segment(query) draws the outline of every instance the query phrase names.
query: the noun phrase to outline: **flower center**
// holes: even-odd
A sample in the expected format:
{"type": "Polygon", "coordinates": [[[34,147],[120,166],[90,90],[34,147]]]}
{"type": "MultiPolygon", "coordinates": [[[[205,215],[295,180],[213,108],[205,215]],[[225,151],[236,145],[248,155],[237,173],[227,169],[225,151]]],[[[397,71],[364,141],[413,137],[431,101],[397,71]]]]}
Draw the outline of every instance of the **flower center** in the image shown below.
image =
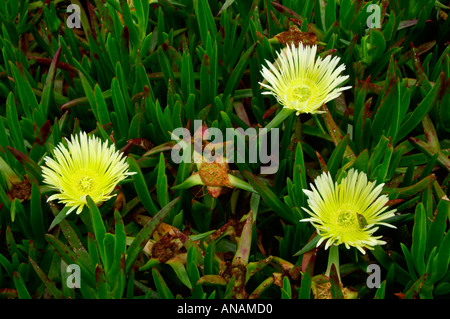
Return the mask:
{"type": "Polygon", "coordinates": [[[343,210],[339,212],[336,221],[338,226],[347,228],[355,225],[355,213],[349,210],[343,210]]]}
{"type": "Polygon", "coordinates": [[[77,185],[78,190],[83,193],[86,193],[92,190],[94,182],[93,178],[89,176],[84,176],[80,178],[79,179],[77,185]]]}
{"type": "Polygon", "coordinates": [[[299,86],[294,88],[292,94],[295,99],[299,101],[297,102],[303,102],[307,100],[311,97],[312,93],[309,87],[305,85],[301,85],[299,86]]]}

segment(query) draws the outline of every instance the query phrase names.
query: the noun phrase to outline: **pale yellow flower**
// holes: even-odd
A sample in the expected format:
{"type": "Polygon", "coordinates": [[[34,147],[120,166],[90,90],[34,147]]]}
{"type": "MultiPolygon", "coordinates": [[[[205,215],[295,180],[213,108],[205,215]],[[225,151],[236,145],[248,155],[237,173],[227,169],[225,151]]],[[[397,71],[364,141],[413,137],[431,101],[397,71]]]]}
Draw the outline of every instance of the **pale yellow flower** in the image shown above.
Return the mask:
{"type": "Polygon", "coordinates": [[[309,222],[314,226],[321,237],[317,246],[326,241],[325,250],[331,245],[345,244],[346,248],[355,247],[364,254],[364,248],[372,249],[377,245],[384,245],[385,241],[380,240],[381,236],[373,236],[378,229],[377,225],[382,225],[397,228],[383,221],[388,218],[394,216],[395,209],[387,211],[388,196],[380,194],[384,184],[375,186],[375,182],[369,182],[365,173],[350,169],[347,176],[343,178],[339,184],[333,181],[329,173],[324,173],[315,179],[315,186],[311,184],[312,191],[303,190],[308,197],[309,208],[302,208],[312,217],[300,220],[309,222]]]}
{"type": "Polygon", "coordinates": [[[261,94],[272,94],[283,107],[289,109],[296,111],[297,115],[301,113],[320,113],[319,108],[324,104],[338,97],[342,91],[351,88],[351,86],[339,87],[349,76],[343,76],[339,75],[345,70],[345,65],[342,64],[338,66],[340,59],[329,55],[323,59],[317,55],[317,45],[310,46],[299,43],[297,48],[292,44],[277,53],[278,58],[274,64],[266,60],[268,67],[263,66],[261,73],[267,83],[259,83],[268,90],[261,94]]]}
{"type": "Polygon", "coordinates": [[[78,135],[72,136],[70,141],[66,139],[67,143],[67,149],[62,142],[53,150],[55,160],[47,156],[44,158],[46,166],[42,166],[42,174],[44,178],[44,182],[57,192],[49,197],[47,201],[57,200],[61,203],[69,207],[68,214],[77,208],[76,214],[80,214],[87,203],[86,198],[89,195],[96,205],[113,197],[112,192],[119,182],[136,172],[128,172],[128,165],[125,157],[115,149],[114,145],[108,146],[108,142],[102,142],[99,138],[92,136],[88,136],[83,132],[78,135]]]}

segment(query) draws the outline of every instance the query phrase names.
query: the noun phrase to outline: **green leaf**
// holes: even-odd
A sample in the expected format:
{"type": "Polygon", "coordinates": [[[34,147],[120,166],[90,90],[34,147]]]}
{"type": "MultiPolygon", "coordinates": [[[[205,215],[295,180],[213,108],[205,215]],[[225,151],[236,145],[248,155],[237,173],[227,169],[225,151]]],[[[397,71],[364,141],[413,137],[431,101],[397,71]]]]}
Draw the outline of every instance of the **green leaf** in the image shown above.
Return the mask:
{"type": "Polygon", "coordinates": [[[441,199],[438,204],[436,213],[432,222],[428,229],[427,246],[427,256],[435,246],[439,249],[442,242],[445,234],[447,221],[447,217],[450,212],[450,202],[445,199],[441,199]]]}
{"type": "Polygon", "coordinates": [[[392,145],[388,143],[386,146],[384,153],[383,159],[379,165],[374,169],[373,174],[374,177],[377,181],[382,182],[386,181],[386,177],[389,169],[392,155],[394,151],[392,145]]]}
{"type": "Polygon", "coordinates": [[[338,274],[336,269],[336,265],[333,263],[331,266],[330,273],[330,277],[331,289],[330,287],[331,294],[333,299],[344,299],[343,295],[338,274]]]}
{"type": "Polygon", "coordinates": [[[40,129],[36,136],[29,154],[30,159],[35,162],[39,162],[44,152],[44,148],[46,144],[47,138],[49,137],[51,128],[51,121],[47,120],[43,126],[40,129]]]}
{"type": "Polygon", "coordinates": [[[45,242],[44,237],[45,231],[44,224],[44,220],[43,213],[41,205],[41,195],[39,191],[39,187],[38,184],[33,182],[32,185],[31,195],[30,202],[30,222],[32,226],[33,224],[32,230],[37,245],[40,247],[44,246],[45,242]]]}
{"type": "Polygon", "coordinates": [[[156,267],[152,267],[152,275],[154,283],[155,283],[156,289],[158,293],[161,297],[163,299],[174,299],[174,297],[164,280],[159,272],[156,267]]]}
{"type": "Polygon", "coordinates": [[[198,284],[199,278],[200,280],[200,275],[199,271],[197,267],[197,252],[196,247],[191,246],[188,250],[188,252],[186,262],[186,269],[193,288],[192,291],[192,298],[197,298],[195,299],[201,298],[204,294],[202,287],[198,284]]]}
{"type": "Polygon", "coordinates": [[[81,276],[86,283],[91,286],[95,288],[95,279],[93,274],[90,270],[90,265],[86,265],[85,263],[79,263],[80,260],[77,254],[75,253],[58,239],[54,236],[50,234],[45,234],[46,239],[51,246],[57,253],[67,264],[77,264],[80,266],[81,276]]]}
{"type": "Polygon", "coordinates": [[[21,163],[27,172],[30,178],[32,177],[33,178],[40,182],[43,180],[42,174],[42,170],[40,166],[37,163],[30,159],[30,157],[24,153],[14,148],[7,146],[7,148],[12,155],[21,163]]]}
{"type": "Polygon", "coordinates": [[[403,198],[407,198],[417,194],[425,189],[436,180],[436,178],[434,174],[432,174],[424,178],[415,184],[410,186],[400,188],[390,189],[386,187],[384,188],[390,195],[390,196],[401,199],[403,198]]]}
{"type": "Polygon", "coordinates": [[[387,130],[387,137],[391,137],[392,141],[397,141],[396,137],[401,123],[403,119],[404,114],[402,112],[401,99],[400,92],[401,88],[400,81],[397,81],[396,89],[395,89],[393,98],[391,96],[392,102],[392,107],[393,107],[389,126],[387,130]]]}
{"type": "Polygon", "coordinates": [[[290,282],[288,277],[286,276],[284,276],[283,281],[283,285],[281,289],[281,299],[292,299],[292,295],[290,282]]]}
{"type": "Polygon", "coordinates": [[[25,209],[23,205],[19,200],[20,199],[16,198],[12,201],[11,210],[12,218],[15,214],[16,215],[18,223],[20,226],[21,230],[26,237],[27,238],[32,238],[32,228],[29,220],[28,215],[29,214],[25,215],[25,209]]]}
{"type": "Polygon", "coordinates": [[[181,86],[182,92],[186,100],[187,100],[190,95],[191,94],[195,94],[196,92],[194,78],[194,74],[192,58],[190,57],[189,53],[183,52],[181,72],[181,86]]]}
{"type": "Polygon", "coordinates": [[[369,153],[367,149],[366,149],[360,153],[353,164],[353,168],[354,168],[359,171],[365,172],[369,172],[368,171],[369,153]]]}
{"type": "MultiPolygon", "coordinates": [[[[377,141],[381,138],[382,132],[388,128],[391,130],[391,126],[398,126],[398,116],[392,116],[392,112],[398,112],[400,108],[399,91],[399,82],[394,74],[390,80],[386,89],[384,96],[379,105],[377,109],[374,117],[372,123],[372,136],[375,141],[377,141]],[[397,121],[393,124],[392,120],[397,121]]],[[[392,137],[394,140],[395,136],[392,137]]],[[[398,115],[397,113],[394,114],[398,115]]]]}
{"type": "Polygon", "coordinates": [[[118,275],[117,271],[111,271],[113,262],[116,260],[120,260],[120,255],[115,258],[114,249],[115,251],[115,237],[114,235],[110,233],[106,233],[103,242],[103,246],[105,251],[104,256],[105,254],[105,258],[102,262],[103,266],[109,282],[116,282],[117,276],[118,275]]]}
{"type": "Polygon", "coordinates": [[[416,208],[414,222],[412,238],[411,254],[417,271],[421,275],[425,273],[425,257],[426,241],[427,233],[426,216],[425,209],[422,203],[419,203],[416,208]]]}
{"type": "Polygon", "coordinates": [[[252,55],[257,43],[255,43],[243,53],[238,63],[231,73],[230,77],[228,80],[223,93],[223,98],[222,100],[224,104],[226,103],[225,99],[231,96],[241,80],[243,73],[247,67],[251,55],[252,55]]]}
{"type": "Polygon", "coordinates": [[[104,99],[103,94],[98,84],[96,84],[94,88],[95,102],[97,109],[96,113],[98,114],[98,121],[102,126],[107,124],[111,122],[109,115],[109,112],[104,99]]]}
{"type": "Polygon", "coordinates": [[[228,282],[221,276],[217,275],[213,275],[209,274],[211,275],[205,275],[199,278],[199,279],[197,282],[198,285],[212,285],[223,286],[227,286],[228,282]]]}
{"type": "Polygon", "coordinates": [[[295,112],[295,110],[287,108],[282,108],[276,115],[265,127],[268,130],[266,131],[270,131],[273,128],[277,127],[283,122],[290,116],[295,112]]]}
{"type": "Polygon", "coordinates": [[[141,0],[133,0],[133,2],[136,14],[138,21],[137,26],[139,29],[139,38],[142,40],[146,34],[147,30],[147,26],[149,21],[149,9],[150,3],[149,1],[141,0]]]}
{"type": "Polygon", "coordinates": [[[217,32],[217,31],[213,15],[207,0],[193,0],[193,5],[198,26],[200,33],[200,37],[204,46],[207,41],[208,32],[214,38],[217,32]]]}
{"type": "Polygon", "coordinates": [[[165,160],[163,152],[161,152],[160,155],[158,169],[156,188],[156,191],[159,204],[162,208],[164,206],[169,202],[169,198],[167,181],[167,177],[165,172],[166,166],[165,160]]]}
{"type": "MultiPolygon", "coordinates": [[[[299,172],[300,179],[301,183],[299,184],[299,188],[303,189],[307,188],[306,173],[303,151],[301,143],[302,142],[298,142],[296,146],[295,156],[294,167],[295,172],[299,172]]],[[[302,193],[304,192],[300,192],[298,193],[302,193]]],[[[295,177],[294,180],[295,182],[295,177]]]]}
{"type": "Polygon", "coordinates": [[[131,121],[129,126],[128,137],[129,139],[136,138],[142,138],[143,136],[144,126],[145,128],[146,123],[142,112],[139,112],[134,115],[131,121]]]}
{"type": "Polygon", "coordinates": [[[162,71],[164,76],[164,77],[167,87],[169,87],[169,80],[175,81],[175,77],[168,58],[163,48],[163,46],[160,46],[157,51],[158,60],[162,71]]]}
{"type": "MultiPolygon", "coordinates": [[[[18,247],[14,239],[14,237],[11,229],[8,225],[6,229],[6,241],[8,250],[10,255],[12,256],[16,253],[19,257],[21,254],[18,249],[18,247]]],[[[14,263],[14,260],[13,261],[14,263]]]]}
{"type": "Polygon", "coordinates": [[[0,255],[0,263],[6,271],[8,276],[11,277],[13,276],[13,269],[14,269],[13,265],[6,257],[1,254],[0,255]]]}
{"type": "Polygon", "coordinates": [[[133,21],[128,3],[128,1],[124,0],[119,0],[120,6],[121,7],[123,20],[125,25],[128,29],[130,38],[133,43],[133,44],[137,45],[140,39],[137,28],[136,24],[133,21]]]}
{"type": "Polygon", "coordinates": [[[235,187],[238,188],[257,194],[256,190],[249,184],[238,178],[233,175],[229,174],[228,173],[228,177],[230,184],[231,184],[235,187]]]}
{"type": "Polygon", "coordinates": [[[111,271],[115,271],[119,269],[121,255],[126,253],[126,236],[124,224],[122,219],[118,210],[114,211],[115,233],[114,259],[111,267],[111,271]]]}
{"type": "Polygon", "coordinates": [[[158,7],[157,18],[157,27],[155,31],[153,32],[156,34],[157,38],[157,43],[160,47],[166,40],[165,35],[167,36],[167,33],[165,29],[165,25],[164,12],[162,7],[160,7],[159,9],[158,7]]]}
{"type": "Polygon", "coordinates": [[[250,278],[254,275],[259,272],[263,269],[268,265],[269,265],[273,258],[273,256],[270,256],[266,258],[258,261],[253,262],[249,262],[246,267],[247,268],[246,273],[245,283],[247,283],[250,278]]]}
{"type": "Polygon", "coordinates": [[[87,196],[86,198],[90,213],[91,221],[94,231],[94,233],[98,247],[101,258],[103,263],[107,262],[105,249],[104,245],[104,241],[106,230],[102,217],[98,208],[90,196],[87,196]]]}
{"type": "Polygon", "coordinates": [[[180,184],[176,185],[171,188],[172,189],[176,190],[189,188],[194,186],[203,185],[205,185],[204,184],[199,174],[195,174],[190,176],[182,182],[180,184]]]}
{"type": "Polygon", "coordinates": [[[341,163],[349,141],[350,136],[348,134],[342,139],[341,139],[339,143],[332,153],[327,163],[327,167],[330,173],[333,178],[336,177],[336,174],[341,163]]]}
{"type": "Polygon", "coordinates": [[[446,155],[432,147],[430,144],[411,136],[408,140],[412,145],[428,157],[432,159],[434,158],[435,156],[438,164],[446,169],[450,172],[450,159],[446,155]]]}
{"type": "Polygon", "coordinates": [[[336,1],[334,0],[328,0],[326,4],[325,11],[325,26],[326,24],[325,30],[330,28],[334,22],[335,23],[337,21],[336,12],[336,1]]]}
{"type": "MultiPolygon", "coordinates": [[[[63,219],[58,223],[67,241],[71,247],[73,251],[77,251],[77,257],[79,261],[86,265],[91,265],[91,260],[89,255],[82,243],[76,231],[72,228],[67,220],[63,219]]],[[[54,204],[50,206],[51,210],[54,215],[57,217],[60,213],[54,204]]],[[[64,217],[66,210],[63,208],[62,210],[64,217]]]]}
{"type": "MultiPolygon", "coordinates": [[[[249,299],[258,299],[265,291],[270,290],[270,289],[274,283],[274,279],[272,275],[260,283],[249,296],[249,299]]],[[[225,297],[231,298],[231,292],[232,294],[231,288],[228,290],[228,294],[226,293],[224,298],[225,300],[225,297]]],[[[230,284],[234,284],[234,276],[233,279],[233,283],[231,280],[227,287],[232,287],[230,284]]]]}
{"type": "Polygon", "coordinates": [[[413,280],[417,280],[418,279],[414,266],[414,262],[412,257],[407,247],[402,243],[400,243],[401,248],[405,258],[408,270],[410,275],[413,280]]]}
{"type": "Polygon", "coordinates": [[[210,98],[211,92],[210,93],[211,80],[210,76],[211,76],[210,60],[209,56],[205,53],[202,60],[200,71],[200,105],[208,105],[208,104],[212,99],[210,98]]]}
{"type": "Polygon", "coordinates": [[[100,299],[105,299],[109,297],[108,290],[108,285],[105,276],[105,272],[101,264],[97,264],[95,270],[95,277],[96,283],[97,297],[100,299]]]}
{"type": "Polygon", "coordinates": [[[126,273],[130,273],[129,272],[132,266],[136,260],[150,237],[162,221],[163,221],[180,198],[178,197],[170,202],[159,211],[141,230],[135,238],[128,249],[127,253],[126,268],[126,273]]]}
{"type": "Polygon", "coordinates": [[[390,269],[391,265],[394,265],[395,269],[396,280],[404,285],[406,285],[410,280],[410,275],[402,268],[397,264],[393,262],[389,255],[383,250],[382,246],[378,245],[376,246],[375,246],[373,250],[370,250],[370,252],[385,269],[390,269]]]}
{"type": "Polygon", "coordinates": [[[192,286],[190,281],[185,267],[182,260],[178,257],[180,256],[178,254],[176,257],[172,258],[166,262],[174,271],[180,281],[190,289],[192,289],[192,286]]]}
{"type": "MultiPolygon", "coordinates": [[[[316,254],[313,254],[308,263],[306,267],[306,269],[302,277],[298,297],[300,299],[310,299],[312,281],[313,269],[314,271],[315,258],[316,254]]],[[[320,236],[315,236],[318,237],[320,236]]]]}
{"type": "Polygon", "coordinates": [[[30,294],[22,277],[19,272],[14,272],[13,274],[13,278],[14,284],[16,288],[18,295],[19,299],[32,299],[30,294]]]}
{"type": "Polygon", "coordinates": [[[120,261],[119,265],[118,276],[116,283],[112,286],[114,287],[112,292],[114,300],[115,299],[119,299],[123,297],[124,292],[126,285],[126,280],[128,279],[134,281],[133,279],[130,279],[126,277],[125,270],[126,264],[125,259],[126,261],[125,253],[122,253],[120,257],[120,261]]]}
{"type": "Polygon", "coordinates": [[[209,33],[208,36],[206,46],[206,53],[209,58],[209,64],[208,68],[209,72],[210,85],[209,98],[205,104],[208,105],[208,100],[210,104],[214,100],[216,105],[218,105],[217,100],[221,100],[218,96],[219,76],[219,66],[218,49],[218,45],[212,34],[211,36],[209,33]]]}
{"type": "Polygon", "coordinates": [[[49,231],[55,227],[57,225],[63,220],[66,218],[67,214],[67,212],[71,207],[66,205],[58,214],[53,220],[48,230],[49,231]]]}
{"type": "Polygon", "coordinates": [[[400,140],[407,136],[422,120],[424,117],[430,110],[439,98],[439,93],[445,80],[445,76],[442,72],[440,76],[434,85],[432,89],[425,97],[418,106],[414,108],[414,111],[406,115],[405,121],[403,121],[400,127],[397,135],[396,140],[400,140]]]}
{"type": "MultiPolygon", "coordinates": [[[[398,145],[394,148],[394,152],[391,159],[389,164],[389,168],[386,174],[387,174],[386,178],[390,180],[392,179],[401,160],[403,156],[407,151],[407,149],[406,145],[400,145],[402,144],[398,145]]],[[[389,143],[388,148],[388,149],[391,147],[389,143]]]]}
{"type": "Polygon", "coordinates": [[[317,246],[317,244],[321,237],[319,237],[321,236],[316,234],[304,247],[293,255],[294,256],[298,256],[303,254],[313,249],[317,246]]]}
{"type": "Polygon", "coordinates": [[[440,151],[441,150],[440,145],[439,138],[436,131],[435,127],[428,113],[422,120],[422,124],[424,129],[425,136],[428,143],[431,147],[433,149],[436,151],[440,151]]]}
{"type": "Polygon", "coordinates": [[[48,118],[47,117],[49,110],[50,100],[51,96],[53,93],[53,88],[56,71],[56,64],[58,63],[60,56],[62,47],[60,46],[53,57],[52,61],[49,68],[44,86],[41,99],[40,105],[40,109],[44,118],[48,118]]]}
{"type": "Polygon", "coordinates": [[[222,12],[222,11],[226,10],[229,6],[231,6],[235,0],[226,0],[225,2],[219,11],[217,15],[218,17],[222,12]]]}
{"type": "Polygon", "coordinates": [[[244,265],[244,266],[248,264],[248,259],[249,259],[252,237],[252,214],[248,214],[248,216],[243,227],[237,250],[233,259],[232,264],[233,266],[244,265]]]}
{"type": "Polygon", "coordinates": [[[383,299],[385,298],[386,284],[386,280],[384,280],[380,285],[380,286],[377,290],[375,294],[374,299],[383,299]]]}
{"type": "Polygon", "coordinates": [[[90,268],[94,273],[95,269],[95,265],[99,264],[101,263],[95,237],[94,236],[91,232],[88,233],[87,242],[87,247],[89,254],[89,258],[91,261],[91,266],[90,268]]]}
{"type": "MultiPolygon", "coordinates": [[[[18,95],[26,117],[32,119],[32,114],[34,110],[38,109],[38,103],[35,95],[29,82],[24,74],[18,70],[16,66],[9,60],[9,66],[12,72],[16,86],[18,95]]],[[[40,127],[45,123],[37,123],[40,127]]],[[[11,91],[9,95],[14,95],[11,91]]]]}
{"type": "Polygon", "coordinates": [[[143,266],[139,267],[139,271],[145,271],[158,265],[159,264],[160,264],[159,260],[156,258],[150,258],[143,266]]]}
{"type": "Polygon", "coordinates": [[[294,217],[294,215],[287,205],[282,202],[270,189],[264,182],[260,180],[249,171],[244,171],[243,174],[248,180],[250,184],[261,196],[266,204],[277,214],[283,219],[293,224],[298,222],[294,217]]]}
{"type": "Polygon", "coordinates": [[[136,160],[131,155],[127,159],[128,164],[131,172],[136,172],[138,173],[133,175],[133,180],[136,191],[142,203],[147,211],[151,215],[155,215],[158,210],[150,195],[150,193],[141,170],[136,160]]]}
{"type": "Polygon", "coordinates": [[[6,115],[8,122],[8,127],[12,140],[14,147],[22,153],[27,154],[27,152],[24,144],[24,140],[20,124],[18,119],[19,119],[17,111],[15,104],[14,93],[10,92],[7,98],[6,105],[6,115]]]}
{"type": "Polygon", "coordinates": [[[371,61],[375,61],[377,59],[382,56],[385,51],[386,47],[386,41],[384,37],[384,35],[379,29],[375,28],[370,28],[369,35],[369,39],[370,49],[367,51],[369,52],[371,61]]]}
{"type": "Polygon", "coordinates": [[[447,233],[442,242],[440,246],[439,252],[437,254],[434,258],[432,266],[431,279],[433,283],[438,281],[442,279],[448,272],[450,261],[450,254],[447,253],[450,251],[450,232],[447,233]]]}
{"type": "Polygon", "coordinates": [[[57,288],[55,283],[47,276],[37,264],[30,256],[29,259],[32,265],[36,272],[43,282],[47,288],[48,293],[54,297],[54,298],[59,299],[64,298],[64,296],[62,292],[57,288]]]}
{"type": "MultiPolygon", "coordinates": [[[[323,117],[327,126],[329,132],[334,144],[338,146],[341,141],[343,137],[341,132],[339,128],[332,117],[330,112],[327,107],[323,104],[323,108],[325,112],[323,115],[323,117]]],[[[355,155],[352,149],[351,149],[349,145],[347,145],[345,152],[345,157],[354,157],[355,155]]]]}
{"type": "Polygon", "coordinates": [[[215,252],[215,240],[212,240],[209,244],[206,250],[205,255],[204,264],[205,274],[208,275],[217,275],[216,267],[215,252]]]}
{"type": "Polygon", "coordinates": [[[419,293],[423,286],[428,274],[423,274],[406,292],[404,296],[404,299],[414,299],[419,293]]]}
{"type": "Polygon", "coordinates": [[[99,121],[99,118],[96,105],[94,92],[89,82],[81,71],[79,71],[79,77],[81,81],[85,94],[95,118],[99,121]]]}

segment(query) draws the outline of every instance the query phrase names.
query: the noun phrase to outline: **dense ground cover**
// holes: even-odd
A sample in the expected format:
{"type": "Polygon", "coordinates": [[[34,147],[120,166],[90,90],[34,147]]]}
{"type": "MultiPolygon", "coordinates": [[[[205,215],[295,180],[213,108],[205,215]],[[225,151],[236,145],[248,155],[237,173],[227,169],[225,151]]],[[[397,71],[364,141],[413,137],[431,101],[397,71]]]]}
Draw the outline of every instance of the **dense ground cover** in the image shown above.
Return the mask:
{"type": "MultiPolygon", "coordinates": [[[[0,2],[0,171],[0,296],[4,298],[288,298],[448,298],[450,294],[449,175],[450,167],[450,34],[449,2],[429,0],[354,1],[346,0],[286,1],[150,0],[34,1],[23,0],[0,2]],[[219,165],[193,163],[194,153],[183,152],[182,161],[175,161],[172,152],[179,143],[170,133],[184,127],[195,137],[195,120],[201,120],[204,129],[265,128],[283,109],[274,96],[264,94],[262,68],[276,61],[277,53],[290,43],[317,47],[319,57],[340,57],[349,88],[319,108],[322,113],[293,113],[278,121],[279,139],[275,141],[277,171],[261,174],[262,160],[250,161],[250,139],[246,143],[246,161],[219,165]],[[374,186],[383,184],[380,196],[387,196],[387,208],[396,212],[375,232],[386,244],[360,248],[343,245],[328,247],[311,223],[299,221],[311,217],[304,208],[311,210],[311,184],[325,171],[338,183],[344,181],[352,169],[365,173],[374,186]],[[45,157],[56,158],[55,146],[83,131],[123,153],[130,172],[104,201],[96,202],[90,193],[78,215],[52,196],[57,191],[44,180],[42,168],[49,164],[45,157]]],[[[370,226],[362,211],[355,214],[362,230],[370,226]]],[[[83,189],[90,188],[90,180],[83,179],[83,189]]]]}

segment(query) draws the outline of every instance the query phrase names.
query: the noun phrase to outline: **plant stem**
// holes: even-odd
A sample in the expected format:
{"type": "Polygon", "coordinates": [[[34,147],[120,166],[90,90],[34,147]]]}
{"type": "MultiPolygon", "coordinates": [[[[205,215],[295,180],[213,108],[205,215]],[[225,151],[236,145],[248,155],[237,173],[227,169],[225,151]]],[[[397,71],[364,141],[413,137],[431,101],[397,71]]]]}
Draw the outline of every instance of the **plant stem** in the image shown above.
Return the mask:
{"type": "Polygon", "coordinates": [[[287,108],[283,108],[265,127],[267,130],[268,133],[271,129],[276,127],[281,123],[290,115],[295,112],[295,110],[287,108]]]}
{"type": "Polygon", "coordinates": [[[334,264],[335,265],[339,280],[340,282],[341,280],[340,276],[339,261],[339,249],[337,245],[331,245],[329,251],[328,265],[327,268],[325,275],[329,277],[332,264],[334,264]]]}

